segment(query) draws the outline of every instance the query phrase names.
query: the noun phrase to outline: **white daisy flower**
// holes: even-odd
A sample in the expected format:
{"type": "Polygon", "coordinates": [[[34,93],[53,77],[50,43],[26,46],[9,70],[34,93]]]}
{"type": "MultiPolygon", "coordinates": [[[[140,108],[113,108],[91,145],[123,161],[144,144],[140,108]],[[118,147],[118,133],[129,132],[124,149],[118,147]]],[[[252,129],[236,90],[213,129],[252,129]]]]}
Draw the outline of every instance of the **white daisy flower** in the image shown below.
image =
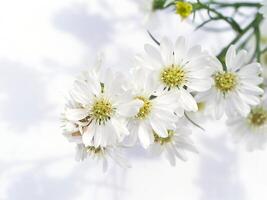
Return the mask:
{"type": "Polygon", "coordinates": [[[245,117],[237,116],[228,120],[227,124],[229,125],[231,129],[231,133],[233,136],[235,141],[238,142],[242,142],[246,144],[248,150],[251,151],[257,149],[263,149],[267,141],[267,106],[266,102],[264,103],[253,108],[252,108],[250,113],[245,117]]]}
{"type": "Polygon", "coordinates": [[[263,6],[260,8],[260,13],[262,13],[266,19],[267,17],[267,0],[264,0],[262,3],[263,6]]]}
{"type": "Polygon", "coordinates": [[[224,71],[221,63],[215,58],[213,61],[213,65],[216,70],[213,75],[213,87],[209,91],[199,94],[197,98],[201,100],[206,102],[207,110],[211,112],[211,115],[217,119],[220,119],[225,112],[227,116],[232,116],[238,114],[242,116],[246,116],[250,111],[250,107],[256,105],[260,103],[259,95],[263,94],[263,91],[258,85],[262,83],[263,79],[259,75],[261,72],[261,65],[258,63],[254,63],[246,64],[248,59],[247,52],[243,50],[237,53],[235,46],[231,46],[228,50],[226,56],[226,63],[227,71],[224,71]]]}
{"type": "Polygon", "coordinates": [[[99,71],[99,70],[94,69],[88,72],[86,80],[79,80],[75,81],[73,90],[70,92],[77,105],[76,107],[67,108],[65,113],[66,119],[79,125],[79,128],[82,138],[83,143],[87,146],[95,146],[96,148],[100,146],[104,147],[115,144],[122,141],[125,136],[129,134],[127,127],[125,118],[132,117],[136,115],[143,104],[143,102],[137,99],[133,99],[132,95],[125,90],[124,86],[125,81],[122,75],[117,73],[114,73],[110,70],[103,70],[103,78],[102,80],[99,71]]]}
{"type": "Polygon", "coordinates": [[[145,71],[140,69],[133,72],[133,90],[134,98],[142,101],[143,105],[140,109],[136,116],[129,121],[129,129],[131,133],[131,140],[134,145],[138,139],[143,147],[146,148],[154,141],[154,132],[156,132],[159,136],[164,138],[168,137],[168,129],[176,129],[175,122],[177,121],[177,117],[174,113],[174,111],[177,107],[177,101],[175,96],[164,91],[158,92],[155,96],[155,93],[157,86],[156,82],[153,76],[145,71]]]}
{"type": "Polygon", "coordinates": [[[191,139],[190,140],[191,130],[187,128],[182,125],[177,125],[177,129],[173,130],[168,130],[168,137],[164,138],[163,138],[157,135],[159,134],[154,133],[155,138],[154,141],[153,145],[151,145],[150,151],[154,154],[165,154],[170,163],[173,167],[176,163],[176,158],[178,158],[184,161],[186,161],[187,160],[186,151],[195,152],[193,153],[198,153],[197,149],[195,148],[193,143],[191,139]]]}
{"type": "Polygon", "coordinates": [[[122,154],[120,149],[119,148],[111,147],[102,147],[86,146],[83,144],[78,144],[76,147],[76,156],[75,156],[77,161],[83,161],[88,158],[92,158],[90,159],[95,160],[98,162],[102,163],[103,170],[104,172],[107,170],[108,166],[108,161],[111,160],[116,161],[114,162],[123,168],[127,168],[131,167],[122,154]]]}
{"type": "MultiPolygon", "coordinates": [[[[184,37],[179,37],[176,42],[174,46],[166,37],[160,43],[160,51],[153,46],[149,45],[150,44],[145,45],[145,50],[146,54],[142,57],[139,57],[138,62],[140,66],[153,70],[153,72],[162,89],[164,89],[176,94],[177,98],[177,103],[180,107],[180,111],[186,110],[187,111],[197,111],[198,107],[196,102],[194,98],[190,92],[193,91],[198,92],[202,92],[210,89],[212,82],[211,75],[213,71],[209,66],[209,57],[206,53],[202,51],[200,46],[196,46],[190,47],[188,46],[184,37]]],[[[178,115],[183,115],[183,112],[177,112],[178,115]]]]}

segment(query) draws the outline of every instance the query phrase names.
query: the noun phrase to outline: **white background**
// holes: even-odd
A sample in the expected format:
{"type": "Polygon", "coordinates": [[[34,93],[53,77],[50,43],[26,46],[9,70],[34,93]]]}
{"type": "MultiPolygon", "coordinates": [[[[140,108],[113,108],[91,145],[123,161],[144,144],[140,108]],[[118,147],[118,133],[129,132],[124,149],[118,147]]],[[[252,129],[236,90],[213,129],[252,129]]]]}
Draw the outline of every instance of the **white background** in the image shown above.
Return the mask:
{"type": "MultiPolygon", "coordinates": [[[[136,53],[142,52],[144,43],[153,43],[148,36],[143,22],[144,16],[138,6],[138,1],[132,0],[2,0],[0,6],[0,200],[54,200],[58,199],[71,200],[132,200],[163,199],[172,200],[176,199],[189,200],[258,200],[267,198],[267,160],[266,151],[247,152],[243,147],[232,142],[228,129],[220,122],[210,122],[204,125],[206,132],[194,129],[193,138],[201,154],[197,155],[188,154],[188,162],[178,161],[177,166],[172,168],[164,158],[149,157],[141,148],[133,149],[127,155],[133,166],[131,169],[124,170],[112,164],[107,173],[102,173],[101,166],[89,161],[78,163],[74,160],[74,145],[69,143],[61,134],[59,118],[64,102],[64,97],[74,78],[83,70],[89,69],[99,51],[104,53],[106,58],[106,65],[125,72],[131,67],[136,53]]],[[[161,13],[157,26],[150,27],[151,31],[159,38],[165,35],[173,40],[179,35],[186,35],[193,44],[201,44],[211,53],[215,54],[231,36],[231,33],[210,35],[200,31],[194,32],[192,27],[185,21],[181,21],[176,15],[169,13],[161,13]]]]}

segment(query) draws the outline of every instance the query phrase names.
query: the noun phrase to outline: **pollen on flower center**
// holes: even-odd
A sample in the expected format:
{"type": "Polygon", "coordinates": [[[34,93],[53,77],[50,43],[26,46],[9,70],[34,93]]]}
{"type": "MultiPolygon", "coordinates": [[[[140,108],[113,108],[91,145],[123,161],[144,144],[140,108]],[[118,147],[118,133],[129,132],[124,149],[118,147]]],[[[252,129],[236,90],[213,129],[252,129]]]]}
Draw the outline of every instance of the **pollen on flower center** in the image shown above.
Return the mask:
{"type": "Polygon", "coordinates": [[[259,127],[263,125],[267,122],[267,110],[263,109],[265,108],[259,107],[257,107],[253,109],[252,110],[248,116],[247,118],[250,125],[254,127],[259,127]]]}
{"type": "Polygon", "coordinates": [[[183,18],[187,18],[192,12],[193,8],[192,4],[187,2],[177,1],[176,4],[176,13],[180,15],[183,18]]]}
{"type": "Polygon", "coordinates": [[[109,120],[114,112],[114,109],[111,103],[107,100],[103,98],[99,98],[101,99],[96,100],[93,104],[91,111],[91,115],[94,120],[95,120],[100,124],[102,124],[109,120]]]}
{"type": "Polygon", "coordinates": [[[232,91],[236,86],[237,84],[237,79],[236,75],[230,72],[218,72],[215,76],[214,78],[215,82],[215,87],[221,91],[225,93],[226,92],[232,91]]]}
{"type": "Polygon", "coordinates": [[[200,112],[204,110],[205,110],[206,105],[205,102],[199,102],[197,103],[198,109],[199,113],[200,112]]]}
{"type": "Polygon", "coordinates": [[[141,96],[137,96],[136,99],[138,99],[142,101],[143,101],[144,104],[143,105],[139,110],[139,111],[136,116],[136,118],[141,119],[145,119],[150,113],[152,108],[152,104],[151,100],[148,99],[148,98],[141,96]]]}
{"type": "Polygon", "coordinates": [[[98,154],[103,153],[104,149],[105,148],[91,146],[87,146],[86,149],[87,152],[90,153],[98,154]]]}
{"type": "Polygon", "coordinates": [[[165,138],[163,138],[159,136],[154,131],[154,142],[159,144],[162,145],[163,145],[172,141],[172,137],[173,137],[175,132],[172,130],[168,130],[168,136],[165,138]]]}
{"type": "Polygon", "coordinates": [[[162,72],[161,73],[161,80],[168,88],[179,87],[183,86],[183,85],[185,81],[185,77],[186,73],[185,72],[181,67],[177,66],[172,66],[164,68],[162,72]]]}

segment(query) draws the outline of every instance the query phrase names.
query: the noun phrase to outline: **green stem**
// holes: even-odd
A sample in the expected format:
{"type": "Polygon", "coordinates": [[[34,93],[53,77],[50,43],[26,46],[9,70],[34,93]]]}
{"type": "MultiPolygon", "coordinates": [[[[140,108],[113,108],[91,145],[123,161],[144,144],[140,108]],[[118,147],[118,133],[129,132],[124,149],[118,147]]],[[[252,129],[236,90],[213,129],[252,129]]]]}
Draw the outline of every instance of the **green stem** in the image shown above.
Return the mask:
{"type": "Polygon", "coordinates": [[[260,36],[261,34],[259,28],[259,26],[255,26],[254,30],[255,30],[256,47],[255,52],[255,57],[257,58],[257,62],[260,62],[261,53],[260,46],[260,40],[261,36],[260,36]]]}
{"type": "Polygon", "coordinates": [[[175,1],[173,2],[168,3],[170,4],[165,5],[164,9],[172,6],[175,5],[175,1]]]}
{"type": "Polygon", "coordinates": [[[217,56],[220,61],[223,62],[224,62],[225,55],[227,51],[230,46],[236,43],[242,38],[244,34],[248,32],[251,28],[258,26],[263,19],[262,15],[258,14],[257,15],[253,21],[246,27],[242,30],[242,32],[237,35],[217,56]]]}
{"type": "MultiPolygon", "coordinates": [[[[198,1],[194,6],[195,8],[199,10],[204,9],[205,9],[209,12],[211,12],[215,14],[219,18],[223,20],[231,26],[233,30],[235,30],[237,32],[241,33],[242,31],[242,30],[238,24],[233,18],[229,17],[227,17],[222,14],[216,10],[212,8],[207,5],[200,2],[200,0],[198,0],[198,1]]],[[[213,18],[212,16],[211,18],[213,18]]]]}
{"type": "Polygon", "coordinates": [[[232,3],[216,2],[211,2],[207,4],[212,5],[217,5],[222,8],[225,7],[231,7],[235,8],[246,7],[252,8],[250,7],[259,8],[261,7],[261,4],[260,3],[248,2],[240,2],[232,3]]]}

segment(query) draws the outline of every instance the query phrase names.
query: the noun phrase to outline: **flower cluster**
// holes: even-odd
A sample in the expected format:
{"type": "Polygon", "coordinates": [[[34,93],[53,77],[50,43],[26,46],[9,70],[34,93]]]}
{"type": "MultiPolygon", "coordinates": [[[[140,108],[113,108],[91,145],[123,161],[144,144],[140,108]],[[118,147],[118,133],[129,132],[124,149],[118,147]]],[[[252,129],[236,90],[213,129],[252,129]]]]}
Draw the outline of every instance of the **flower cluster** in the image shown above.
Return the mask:
{"type": "MultiPolygon", "coordinates": [[[[108,160],[112,160],[124,168],[130,166],[122,154],[124,149],[139,146],[149,152],[158,155],[165,154],[171,165],[176,165],[176,159],[187,160],[186,152],[198,152],[192,140],[191,130],[193,125],[202,128],[198,125],[206,118],[217,120],[221,119],[225,116],[231,133],[234,139],[245,143],[248,150],[261,149],[267,142],[267,100],[264,94],[267,76],[267,25],[266,16],[267,1],[259,2],[228,2],[206,1],[162,0],[150,0],[145,2],[143,8],[149,18],[157,11],[169,8],[183,19],[189,18],[193,12],[195,18],[199,12],[201,16],[201,23],[197,25],[196,29],[202,28],[212,22],[223,21],[237,36],[215,56],[208,53],[198,45],[189,45],[184,37],[178,37],[174,44],[166,36],[159,42],[150,34],[158,46],[145,44],[143,54],[137,56],[133,67],[128,74],[123,74],[103,65],[101,59],[93,66],[74,81],[73,86],[68,95],[62,118],[63,133],[69,141],[76,144],[76,159],[80,161],[89,158],[102,162],[104,171],[108,166],[108,160]],[[246,26],[241,25],[235,17],[241,13],[237,12],[243,8],[252,9],[253,19],[243,19],[249,21],[246,26]],[[224,14],[228,8],[232,8],[236,13],[230,16],[224,14]]],[[[225,29],[217,29],[213,27],[209,30],[221,32],[225,29]]],[[[246,14],[238,17],[245,18],[246,14]]]]}
{"type": "Polygon", "coordinates": [[[148,44],[144,45],[144,53],[136,58],[135,67],[130,70],[129,74],[125,75],[103,66],[100,62],[91,68],[74,82],[73,87],[69,93],[62,119],[64,134],[69,140],[77,144],[77,160],[83,160],[88,157],[95,158],[103,162],[104,169],[107,169],[107,160],[111,158],[122,166],[128,166],[120,151],[126,147],[132,147],[138,144],[150,152],[155,152],[159,154],[165,154],[172,165],[176,164],[176,157],[186,161],[185,151],[197,152],[191,138],[190,124],[184,122],[190,113],[204,110],[205,114],[220,119],[225,113],[233,126],[239,128],[245,123],[249,127],[248,131],[265,132],[267,117],[267,112],[261,100],[262,90],[259,86],[263,80],[260,76],[261,68],[259,63],[250,63],[247,59],[247,52],[243,50],[236,52],[235,46],[231,46],[228,50],[225,59],[225,63],[221,63],[216,57],[210,55],[199,46],[190,46],[184,37],[179,37],[174,44],[167,38],[161,39],[159,47],[148,44]]]}

